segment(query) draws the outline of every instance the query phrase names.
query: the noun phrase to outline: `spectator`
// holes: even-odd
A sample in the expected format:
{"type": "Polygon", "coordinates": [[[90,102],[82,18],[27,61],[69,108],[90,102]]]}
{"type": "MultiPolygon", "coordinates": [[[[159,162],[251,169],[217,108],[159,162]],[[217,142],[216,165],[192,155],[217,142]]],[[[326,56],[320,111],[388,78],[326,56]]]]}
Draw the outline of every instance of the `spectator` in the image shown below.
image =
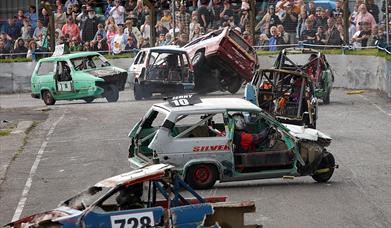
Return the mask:
{"type": "Polygon", "coordinates": [[[374,18],[377,24],[378,22],[379,24],[379,15],[380,11],[378,6],[374,3],[374,0],[368,0],[366,1],[367,5],[366,6],[368,11],[374,18]]]}
{"type": "Polygon", "coordinates": [[[275,7],[272,5],[270,5],[268,11],[264,16],[260,22],[256,25],[255,30],[260,32],[261,34],[266,33],[264,34],[269,34],[270,29],[272,26],[276,26],[280,24],[281,24],[281,22],[279,18],[275,13],[275,7]]]}
{"type": "Polygon", "coordinates": [[[113,0],[107,0],[107,3],[105,7],[104,15],[107,19],[110,15],[110,12],[113,7],[113,0]]]}
{"type": "Polygon", "coordinates": [[[140,28],[142,27],[140,26],[144,24],[146,14],[144,9],[143,2],[142,0],[137,0],[137,4],[135,9],[133,11],[133,15],[135,15],[137,19],[138,24],[136,26],[140,28]]]}
{"type": "Polygon", "coordinates": [[[62,10],[60,11],[65,12],[63,11],[69,7],[69,3],[67,7],[64,7],[63,3],[62,5],[62,0],[56,0],[55,3],[57,11],[58,10],[62,10]]]}
{"type": "Polygon", "coordinates": [[[269,39],[266,34],[261,34],[260,33],[259,38],[257,42],[257,46],[261,46],[257,49],[260,50],[264,51],[268,50],[269,40],[269,39]]]}
{"type": "Polygon", "coordinates": [[[190,33],[189,26],[191,21],[191,17],[189,13],[186,12],[186,6],[183,4],[181,4],[180,9],[176,16],[177,22],[175,23],[179,24],[183,24],[183,28],[184,32],[185,33],[189,35],[190,33]]]}
{"type": "Polygon", "coordinates": [[[120,0],[114,0],[114,5],[110,11],[109,13],[114,19],[117,25],[124,25],[124,21],[125,9],[121,4],[120,0]]]}
{"type": "Polygon", "coordinates": [[[29,43],[28,48],[27,55],[26,53],[26,58],[31,59],[34,61],[36,61],[36,59],[37,45],[35,41],[36,40],[31,40],[29,43]]]}
{"type": "Polygon", "coordinates": [[[93,40],[95,35],[97,31],[98,22],[98,18],[95,15],[95,11],[91,9],[89,10],[88,11],[88,17],[85,21],[83,25],[83,27],[81,31],[81,37],[83,41],[89,41],[93,40]]]}
{"type": "Polygon", "coordinates": [[[285,8],[285,13],[282,17],[281,20],[282,24],[285,29],[288,34],[289,32],[289,40],[288,42],[292,43],[296,43],[296,33],[295,35],[297,24],[297,14],[292,11],[292,7],[289,3],[285,8]]]}
{"type": "Polygon", "coordinates": [[[41,20],[44,27],[48,27],[49,21],[49,17],[48,13],[45,8],[42,8],[41,12],[42,16],[41,14],[40,19],[41,20]]]}
{"type": "Polygon", "coordinates": [[[75,24],[73,19],[72,17],[68,17],[67,19],[67,23],[62,27],[62,34],[64,35],[68,34],[69,36],[70,37],[79,39],[80,37],[80,31],[79,27],[75,24]]]}
{"type": "Polygon", "coordinates": [[[201,26],[198,22],[198,13],[197,11],[193,11],[192,14],[192,20],[190,24],[189,25],[189,39],[192,40],[193,40],[194,33],[195,27],[201,27],[201,26]]]}
{"type": "Polygon", "coordinates": [[[269,51],[277,51],[277,47],[278,43],[281,43],[277,40],[279,40],[278,35],[277,28],[276,26],[272,26],[270,29],[269,46],[269,51]]]}
{"type": "Polygon", "coordinates": [[[18,38],[15,42],[13,53],[16,54],[13,56],[17,57],[21,57],[26,55],[28,51],[29,50],[25,47],[25,43],[24,40],[22,38],[18,38]]]}
{"type": "Polygon", "coordinates": [[[106,35],[108,47],[109,52],[110,51],[112,51],[112,45],[111,47],[112,40],[117,33],[118,30],[116,25],[109,25],[108,30],[106,35]]]}
{"type": "Polygon", "coordinates": [[[329,18],[327,21],[328,28],[325,34],[326,36],[326,40],[325,44],[328,45],[341,45],[342,43],[342,42],[339,31],[337,29],[335,26],[335,23],[333,18],[329,18]]]}
{"type": "Polygon", "coordinates": [[[66,22],[66,14],[62,11],[59,9],[57,9],[57,11],[54,15],[55,24],[55,28],[59,29],[63,29],[62,28],[66,22]]]}
{"type": "Polygon", "coordinates": [[[145,39],[144,37],[141,37],[140,44],[139,43],[140,48],[148,48],[150,47],[149,38],[145,39]]]}
{"type": "MultiPolygon", "coordinates": [[[[369,24],[372,29],[376,24],[375,18],[374,18],[372,14],[368,12],[365,4],[361,4],[358,8],[358,12],[359,12],[356,17],[356,28],[359,28],[358,25],[361,22],[365,22],[369,24]]],[[[359,29],[356,31],[360,31],[359,29]]]]}
{"type": "Polygon", "coordinates": [[[303,10],[299,15],[298,18],[298,24],[296,28],[296,39],[298,40],[302,40],[301,33],[302,35],[302,33],[306,28],[307,15],[306,11],[303,10]]]}
{"type": "Polygon", "coordinates": [[[16,17],[16,24],[21,28],[23,26],[23,22],[26,18],[25,14],[24,16],[24,11],[21,9],[19,9],[16,17]]]}
{"type": "Polygon", "coordinates": [[[360,22],[359,27],[360,25],[360,29],[353,35],[352,39],[354,48],[366,47],[369,39],[371,35],[371,28],[369,23],[364,21],[362,22],[360,22]]]}
{"type": "MultiPolygon", "coordinates": [[[[303,31],[301,35],[302,39],[301,41],[305,44],[314,44],[315,42],[316,36],[316,32],[313,27],[313,22],[308,20],[306,22],[306,27],[304,31],[303,31]]],[[[322,28],[324,28],[321,26],[317,26],[322,28]]]]}
{"type": "Polygon", "coordinates": [[[65,16],[66,14],[66,18],[72,17],[71,18],[74,20],[72,21],[76,21],[77,15],[75,11],[74,10],[73,5],[71,5],[66,9],[65,16]]]}
{"type": "Polygon", "coordinates": [[[38,16],[36,13],[36,7],[34,5],[30,5],[29,10],[29,12],[27,16],[28,17],[32,27],[32,29],[35,29],[37,24],[38,16]]]}
{"type": "Polygon", "coordinates": [[[21,35],[22,39],[26,40],[31,39],[32,29],[28,18],[25,18],[23,22],[23,25],[21,29],[21,35]]]}
{"type": "Polygon", "coordinates": [[[193,34],[191,34],[190,39],[192,41],[198,38],[202,35],[201,32],[201,27],[200,25],[196,25],[196,27],[194,29],[193,34]]]}
{"type": "Polygon", "coordinates": [[[93,39],[96,40],[97,40],[97,36],[100,34],[102,38],[102,39],[106,39],[106,30],[105,32],[103,24],[98,24],[97,26],[97,30],[95,35],[93,39]]]}
{"type": "Polygon", "coordinates": [[[42,26],[44,25],[43,24],[41,20],[38,20],[37,22],[37,26],[34,31],[33,35],[33,39],[38,40],[38,37],[43,34],[46,34],[47,30],[47,28],[42,26]]]}
{"type": "Polygon", "coordinates": [[[147,39],[149,40],[150,38],[150,30],[151,32],[150,20],[149,16],[146,16],[144,22],[144,24],[140,27],[140,31],[144,40],[147,39]]]}
{"type": "Polygon", "coordinates": [[[119,25],[118,32],[113,38],[111,42],[111,44],[112,50],[114,54],[118,54],[122,52],[125,48],[127,41],[128,37],[125,33],[124,35],[124,29],[121,25],[120,27],[119,25]]]}
{"type": "Polygon", "coordinates": [[[160,34],[166,35],[164,34],[168,33],[169,30],[165,27],[164,27],[162,22],[161,21],[157,21],[157,23],[155,27],[156,29],[156,35],[159,36],[160,36],[160,34]]]}
{"type": "Polygon", "coordinates": [[[86,42],[83,44],[82,51],[92,51],[92,47],[91,49],[90,44],[89,42],[86,42]]]}
{"type": "Polygon", "coordinates": [[[108,26],[110,25],[117,26],[115,21],[113,17],[111,16],[109,16],[105,22],[105,28],[103,28],[107,31],[108,30],[108,26]]]}
{"type": "Polygon", "coordinates": [[[314,0],[310,0],[308,3],[308,4],[306,8],[306,12],[308,16],[312,15],[316,15],[316,10],[314,0]]]}
{"type": "Polygon", "coordinates": [[[317,7],[316,11],[315,22],[315,27],[319,27],[320,26],[324,28],[322,29],[327,29],[327,24],[328,16],[327,18],[325,10],[321,7],[317,7]]]}
{"type": "Polygon", "coordinates": [[[141,32],[140,31],[135,25],[134,20],[130,19],[127,19],[126,22],[126,27],[124,31],[124,33],[128,35],[128,36],[133,35],[135,37],[136,41],[137,45],[138,44],[142,36],[141,32]]]}
{"type": "Polygon", "coordinates": [[[326,35],[325,35],[323,27],[319,26],[317,29],[317,33],[315,34],[316,36],[315,40],[315,44],[320,45],[324,45],[326,41],[326,35]]]}
{"type": "Polygon", "coordinates": [[[69,43],[69,51],[71,52],[75,52],[82,51],[83,48],[80,43],[78,39],[79,38],[73,37],[72,37],[69,43]]]}
{"type": "Polygon", "coordinates": [[[156,42],[155,46],[163,46],[164,44],[165,38],[165,34],[161,33],[160,32],[159,37],[156,42]]]}
{"type": "Polygon", "coordinates": [[[0,40],[3,41],[5,48],[10,51],[12,48],[12,39],[7,33],[3,32],[1,32],[0,36],[0,40]]]}
{"type": "Polygon", "coordinates": [[[214,27],[218,27],[222,25],[222,21],[223,21],[220,15],[224,8],[223,4],[221,0],[213,0],[213,3],[212,8],[214,13],[213,16],[213,22],[212,26],[214,27]]]}
{"type": "Polygon", "coordinates": [[[171,29],[172,18],[169,10],[164,10],[163,12],[163,16],[160,20],[160,21],[164,27],[168,29],[168,30],[171,29]]]}
{"type": "Polygon", "coordinates": [[[136,6],[136,1],[134,0],[129,0],[127,1],[126,2],[124,6],[125,10],[125,11],[129,16],[131,15],[133,11],[136,6]]]}
{"type": "Polygon", "coordinates": [[[5,45],[4,41],[2,40],[0,40],[0,59],[10,58],[9,57],[9,55],[7,55],[11,52],[10,51],[5,45]]]}
{"type": "Polygon", "coordinates": [[[95,50],[98,51],[106,51],[108,50],[108,46],[106,41],[101,34],[97,34],[97,36],[95,46],[95,50]]]}
{"type": "Polygon", "coordinates": [[[162,46],[167,45],[171,45],[172,39],[172,37],[170,33],[167,33],[165,36],[164,42],[160,45],[162,46]]]}
{"type": "MultiPolygon", "coordinates": [[[[224,0],[223,9],[221,13],[220,14],[220,18],[224,19],[225,18],[230,18],[234,16],[234,12],[229,1],[230,0],[224,0]]],[[[206,26],[202,26],[202,23],[201,22],[201,26],[204,27],[206,26]]]]}
{"type": "Polygon", "coordinates": [[[340,36],[342,43],[343,44],[345,40],[345,35],[343,34],[345,34],[343,26],[340,24],[339,25],[337,24],[335,25],[340,35],[340,36]]]}
{"type": "Polygon", "coordinates": [[[372,28],[372,30],[371,34],[368,39],[367,46],[373,47],[371,46],[377,46],[379,38],[378,34],[380,33],[378,33],[379,29],[378,26],[376,26],[372,28]]]}
{"type": "MultiPolygon", "coordinates": [[[[88,17],[88,13],[86,9],[86,6],[84,5],[82,5],[81,10],[82,11],[78,14],[77,14],[75,22],[76,21],[79,23],[77,24],[81,31],[81,33],[84,27],[84,24],[88,17]]],[[[76,10],[75,12],[77,12],[76,10]]]]}
{"type": "Polygon", "coordinates": [[[127,38],[127,42],[125,47],[125,51],[126,49],[127,51],[137,49],[137,40],[132,36],[128,36],[127,38]]]}
{"type": "Polygon", "coordinates": [[[244,31],[243,34],[243,38],[249,45],[253,45],[253,40],[251,35],[248,31],[244,31]]]}
{"type": "Polygon", "coordinates": [[[290,34],[286,32],[285,31],[284,26],[282,25],[278,25],[277,28],[278,37],[280,38],[280,42],[279,44],[281,45],[286,44],[290,44],[290,34]]]}
{"type": "Polygon", "coordinates": [[[20,37],[21,28],[16,24],[16,18],[9,18],[8,21],[6,28],[4,32],[8,34],[13,40],[15,40],[19,37],[20,37]]]}
{"type": "MultiPolygon", "coordinates": [[[[77,0],[66,0],[65,4],[64,5],[65,8],[67,8],[71,5],[75,5],[79,4],[79,1],[77,0]]],[[[62,3],[60,4],[58,4],[57,7],[58,7],[57,10],[59,10],[63,11],[62,3]]]]}
{"type": "MultiPolygon", "coordinates": [[[[210,26],[213,16],[209,10],[208,7],[208,0],[201,0],[200,2],[201,4],[197,11],[198,11],[198,21],[202,27],[206,29],[207,28],[210,26]]],[[[224,2],[224,7],[225,9],[226,5],[224,2]]],[[[223,9],[223,11],[222,14],[224,11],[223,9]]]]}

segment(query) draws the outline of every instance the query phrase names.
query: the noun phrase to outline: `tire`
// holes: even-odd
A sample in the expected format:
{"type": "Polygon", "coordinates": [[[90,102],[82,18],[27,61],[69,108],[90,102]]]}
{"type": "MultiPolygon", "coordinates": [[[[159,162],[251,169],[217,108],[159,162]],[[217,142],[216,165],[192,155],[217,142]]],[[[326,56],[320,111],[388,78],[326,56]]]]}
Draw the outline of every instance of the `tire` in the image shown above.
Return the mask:
{"type": "Polygon", "coordinates": [[[92,103],[94,101],[95,97],[86,97],[82,99],[87,103],[92,103]]]}
{"type": "Polygon", "coordinates": [[[135,100],[141,100],[143,98],[142,93],[141,85],[137,83],[135,83],[134,86],[134,96],[135,100]]]}
{"type": "Polygon", "coordinates": [[[202,64],[204,64],[205,60],[205,54],[201,51],[197,51],[194,56],[192,60],[192,64],[195,70],[197,69],[197,70],[201,68],[202,68],[202,64]]]}
{"type": "Polygon", "coordinates": [[[328,89],[326,94],[323,99],[323,103],[325,104],[329,104],[330,103],[330,99],[331,89],[328,89]]]}
{"type": "Polygon", "coordinates": [[[330,181],[328,180],[332,177],[335,167],[335,161],[334,157],[331,153],[327,152],[325,152],[325,153],[319,165],[318,164],[317,170],[327,168],[331,169],[328,172],[317,174],[312,175],[312,178],[316,181],[320,183],[324,183],[330,181]]]}
{"type": "Polygon", "coordinates": [[[215,183],[217,179],[218,173],[217,169],[214,165],[202,164],[198,164],[200,165],[195,165],[190,167],[186,175],[186,181],[192,188],[197,189],[208,189],[214,186],[215,183]]]}
{"type": "Polygon", "coordinates": [[[119,98],[119,92],[118,88],[115,85],[111,84],[109,85],[105,88],[105,96],[107,101],[111,103],[112,102],[117,102],[119,98]]]}
{"type": "Polygon", "coordinates": [[[51,91],[46,90],[44,92],[43,90],[42,97],[42,98],[45,104],[48,105],[54,105],[56,101],[53,97],[51,93],[49,92],[51,91]]]}
{"type": "Polygon", "coordinates": [[[242,80],[238,78],[234,78],[236,79],[231,80],[231,82],[228,86],[227,90],[232,94],[234,94],[239,91],[242,85],[242,80]]]}

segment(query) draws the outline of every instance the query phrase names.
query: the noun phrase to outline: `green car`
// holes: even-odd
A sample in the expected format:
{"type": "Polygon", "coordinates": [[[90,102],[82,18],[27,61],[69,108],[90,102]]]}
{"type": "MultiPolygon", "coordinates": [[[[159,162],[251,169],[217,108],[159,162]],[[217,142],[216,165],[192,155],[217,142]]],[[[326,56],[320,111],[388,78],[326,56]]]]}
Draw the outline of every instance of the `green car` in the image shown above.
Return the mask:
{"type": "Polygon", "coordinates": [[[46,105],[54,105],[57,100],[75,100],[80,99],[90,103],[96,98],[103,97],[109,102],[116,102],[119,98],[119,92],[124,90],[127,77],[127,72],[120,68],[111,65],[103,56],[96,52],[84,52],[80,53],[76,53],[50,57],[41,59],[37,64],[32,75],[31,82],[32,97],[43,100],[46,105]]]}
{"type": "Polygon", "coordinates": [[[315,97],[322,100],[324,104],[330,104],[330,96],[332,89],[334,80],[334,76],[330,66],[326,59],[324,54],[314,49],[306,48],[288,48],[281,50],[274,64],[274,68],[299,72],[304,73],[311,77],[314,84],[315,90],[315,97]]]}

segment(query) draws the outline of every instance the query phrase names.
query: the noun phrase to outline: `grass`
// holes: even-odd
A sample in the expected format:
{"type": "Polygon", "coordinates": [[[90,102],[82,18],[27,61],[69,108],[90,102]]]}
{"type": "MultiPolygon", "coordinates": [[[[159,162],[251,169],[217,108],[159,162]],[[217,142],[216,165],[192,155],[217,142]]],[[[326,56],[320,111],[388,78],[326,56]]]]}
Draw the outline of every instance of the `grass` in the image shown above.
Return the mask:
{"type": "Polygon", "coordinates": [[[10,135],[10,134],[12,130],[13,129],[1,129],[0,132],[0,137],[6,136],[10,135]]]}
{"type": "MultiPolygon", "coordinates": [[[[386,52],[374,48],[372,49],[352,50],[332,49],[326,49],[322,50],[318,49],[320,51],[325,54],[338,55],[344,54],[345,55],[354,55],[371,56],[375,56],[384,58],[389,61],[391,61],[391,55],[386,53],[386,52]]],[[[280,52],[259,51],[257,51],[257,54],[261,56],[268,55],[276,55],[280,52]]]]}
{"type": "Polygon", "coordinates": [[[40,123],[37,121],[33,121],[33,122],[30,128],[27,129],[25,133],[26,136],[23,139],[22,145],[21,146],[16,152],[16,153],[12,159],[13,160],[15,160],[24,150],[27,143],[28,137],[29,139],[29,133],[40,123]]]}

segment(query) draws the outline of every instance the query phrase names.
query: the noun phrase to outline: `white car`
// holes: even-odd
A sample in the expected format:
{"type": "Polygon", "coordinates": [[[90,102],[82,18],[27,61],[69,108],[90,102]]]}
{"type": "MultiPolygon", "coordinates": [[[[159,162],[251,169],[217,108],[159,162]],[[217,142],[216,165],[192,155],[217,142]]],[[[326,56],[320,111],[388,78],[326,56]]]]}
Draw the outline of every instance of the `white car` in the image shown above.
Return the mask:
{"type": "Polygon", "coordinates": [[[203,189],[212,187],[218,179],[222,182],[274,178],[311,175],[317,182],[325,182],[330,179],[336,167],[333,155],[326,150],[331,141],[330,137],[317,130],[294,125],[283,125],[254,104],[242,99],[234,98],[216,98],[200,99],[194,95],[174,97],[167,102],[153,105],[146,114],[133,128],[129,134],[131,141],[129,152],[129,160],[131,167],[136,168],[142,167],[151,162],[154,158],[174,166],[181,172],[186,182],[196,189],[203,189]],[[234,139],[236,132],[233,114],[242,114],[247,122],[245,131],[249,133],[256,133],[268,129],[266,138],[251,151],[246,153],[239,153],[237,143],[234,139]]]}

